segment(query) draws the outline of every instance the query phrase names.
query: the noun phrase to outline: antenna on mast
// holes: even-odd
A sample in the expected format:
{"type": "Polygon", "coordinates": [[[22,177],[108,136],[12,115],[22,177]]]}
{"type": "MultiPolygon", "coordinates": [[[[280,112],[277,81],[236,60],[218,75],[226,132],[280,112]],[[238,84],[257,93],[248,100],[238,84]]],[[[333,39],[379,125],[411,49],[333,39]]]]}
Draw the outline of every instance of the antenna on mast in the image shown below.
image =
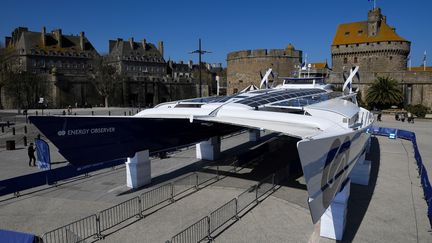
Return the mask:
{"type": "Polygon", "coordinates": [[[201,57],[202,55],[208,53],[213,53],[209,51],[202,50],[201,45],[201,38],[199,38],[199,49],[191,52],[189,52],[189,54],[193,54],[198,53],[199,55],[199,97],[202,97],[202,79],[201,68],[202,64],[201,57]]]}

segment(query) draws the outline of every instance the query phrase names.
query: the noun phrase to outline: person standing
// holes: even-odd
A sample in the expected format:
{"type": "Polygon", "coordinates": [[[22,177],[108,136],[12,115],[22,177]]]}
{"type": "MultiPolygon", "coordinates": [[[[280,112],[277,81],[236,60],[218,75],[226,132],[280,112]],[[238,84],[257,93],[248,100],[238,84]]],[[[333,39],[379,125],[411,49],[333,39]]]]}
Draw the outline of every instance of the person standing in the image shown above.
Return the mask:
{"type": "Polygon", "coordinates": [[[30,144],[28,148],[29,164],[29,166],[36,166],[36,159],[34,153],[36,149],[33,147],[33,143],[30,143],[30,144]],[[33,160],[33,164],[32,162],[33,160]]]}

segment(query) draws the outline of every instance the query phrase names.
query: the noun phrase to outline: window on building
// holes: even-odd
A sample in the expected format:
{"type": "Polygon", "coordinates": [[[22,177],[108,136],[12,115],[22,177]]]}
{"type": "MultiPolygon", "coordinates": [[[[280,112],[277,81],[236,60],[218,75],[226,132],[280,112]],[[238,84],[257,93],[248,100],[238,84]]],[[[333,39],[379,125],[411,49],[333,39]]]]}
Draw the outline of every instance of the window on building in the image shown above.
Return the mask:
{"type": "Polygon", "coordinates": [[[234,88],[233,91],[234,95],[236,93],[238,93],[238,89],[236,88],[234,88]]]}
{"type": "Polygon", "coordinates": [[[354,63],[357,63],[358,61],[357,57],[354,57],[354,63]]]}
{"type": "Polygon", "coordinates": [[[388,41],[388,44],[391,44],[391,41],[388,41]]]}
{"type": "Polygon", "coordinates": [[[392,60],[392,56],[391,57],[390,55],[389,60],[392,60]]]}
{"type": "Polygon", "coordinates": [[[344,63],[345,65],[348,61],[347,57],[346,59],[345,57],[343,61],[344,63]]]}

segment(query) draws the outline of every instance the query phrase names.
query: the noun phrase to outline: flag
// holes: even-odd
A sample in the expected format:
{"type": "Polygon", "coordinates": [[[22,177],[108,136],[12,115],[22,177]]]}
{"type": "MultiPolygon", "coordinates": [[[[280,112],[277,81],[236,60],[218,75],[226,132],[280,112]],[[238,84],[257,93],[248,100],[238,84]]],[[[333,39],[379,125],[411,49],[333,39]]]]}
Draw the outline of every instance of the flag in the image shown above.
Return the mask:
{"type": "Polygon", "coordinates": [[[35,139],[36,150],[37,154],[37,165],[39,169],[44,170],[50,170],[51,168],[50,153],[49,146],[44,140],[40,139],[35,139]]]}

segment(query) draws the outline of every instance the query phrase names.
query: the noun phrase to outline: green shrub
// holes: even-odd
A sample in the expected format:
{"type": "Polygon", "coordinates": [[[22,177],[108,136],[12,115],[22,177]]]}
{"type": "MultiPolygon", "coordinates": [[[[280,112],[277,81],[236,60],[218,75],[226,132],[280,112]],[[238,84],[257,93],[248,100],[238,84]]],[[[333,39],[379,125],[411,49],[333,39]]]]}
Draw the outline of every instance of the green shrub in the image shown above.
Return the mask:
{"type": "Polygon", "coordinates": [[[418,117],[420,117],[424,118],[428,110],[428,108],[426,106],[419,104],[415,105],[408,105],[406,108],[406,110],[412,113],[418,117]]]}

